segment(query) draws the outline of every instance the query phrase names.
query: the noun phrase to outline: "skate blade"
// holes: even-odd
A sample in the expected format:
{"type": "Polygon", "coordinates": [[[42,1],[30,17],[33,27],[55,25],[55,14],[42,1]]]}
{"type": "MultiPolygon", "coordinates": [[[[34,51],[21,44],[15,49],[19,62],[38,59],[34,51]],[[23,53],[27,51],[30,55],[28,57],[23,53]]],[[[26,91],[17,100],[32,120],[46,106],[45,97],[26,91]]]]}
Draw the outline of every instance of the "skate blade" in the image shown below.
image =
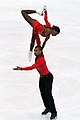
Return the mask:
{"type": "Polygon", "coordinates": [[[54,117],[56,118],[50,119],[53,120],[57,120],[58,117],[54,117]]]}

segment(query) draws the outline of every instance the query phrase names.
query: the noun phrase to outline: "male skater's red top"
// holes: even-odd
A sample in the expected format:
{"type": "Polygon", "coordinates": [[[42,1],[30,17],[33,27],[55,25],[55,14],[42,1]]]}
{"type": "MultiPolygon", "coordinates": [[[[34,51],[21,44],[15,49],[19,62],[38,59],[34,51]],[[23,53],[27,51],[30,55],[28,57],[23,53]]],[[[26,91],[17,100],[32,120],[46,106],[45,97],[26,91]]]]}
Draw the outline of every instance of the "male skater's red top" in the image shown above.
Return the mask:
{"type": "Polygon", "coordinates": [[[31,70],[36,68],[40,75],[46,75],[50,72],[49,71],[47,67],[46,62],[43,55],[42,55],[35,60],[35,64],[34,64],[31,66],[26,67],[22,67],[21,71],[22,70],[31,70]]]}

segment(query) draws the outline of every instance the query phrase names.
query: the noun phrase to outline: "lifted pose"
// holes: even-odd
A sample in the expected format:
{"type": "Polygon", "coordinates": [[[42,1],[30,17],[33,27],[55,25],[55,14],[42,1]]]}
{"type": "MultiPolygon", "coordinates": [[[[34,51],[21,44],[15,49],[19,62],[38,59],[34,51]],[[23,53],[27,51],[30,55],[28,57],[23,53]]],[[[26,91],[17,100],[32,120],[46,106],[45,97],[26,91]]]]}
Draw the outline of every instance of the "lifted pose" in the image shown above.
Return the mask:
{"type": "Polygon", "coordinates": [[[50,37],[50,35],[55,36],[60,33],[60,28],[54,25],[52,27],[51,25],[48,21],[48,14],[46,8],[46,6],[44,6],[44,7],[41,13],[40,13],[35,10],[22,10],[21,12],[25,20],[33,27],[33,31],[30,45],[30,49],[29,56],[30,58],[29,59],[31,60],[31,57],[32,51],[35,43],[35,39],[38,46],[41,46],[41,42],[39,36],[39,34],[44,37],[46,37],[42,45],[42,49],[43,49],[47,41],[50,37]],[[37,13],[41,15],[44,15],[45,25],[43,25],[40,23],[35,19],[31,18],[28,14],[32,14],[33,13],[37,13]]]}

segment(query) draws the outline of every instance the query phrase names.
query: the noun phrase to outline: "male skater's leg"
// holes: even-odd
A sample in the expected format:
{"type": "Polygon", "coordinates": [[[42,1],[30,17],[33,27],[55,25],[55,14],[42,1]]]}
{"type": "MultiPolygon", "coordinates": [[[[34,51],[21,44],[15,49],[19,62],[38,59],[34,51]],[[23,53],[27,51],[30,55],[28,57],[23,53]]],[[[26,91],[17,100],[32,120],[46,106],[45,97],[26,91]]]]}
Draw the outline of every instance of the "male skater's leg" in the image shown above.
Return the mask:
{"type": "Polygon", "coordinates": [[[55,106],[54,99],[52,95],[52,87],[53,79],[53,75],[51,73],[47,76],[49,77],[46,77],[45,84],[45,92],[48,103],[47,103],[49,108],[51,112],[51,118],[49,119],[55,118],[57,115],[56,107],[55,106]]]}
{"type": "Polygon", "coordinates": [[[42,113],[42,115],[44,115],[48,113],[49,111],[50,113],[49,107],[48,109],[48,104],[46,103],[48,103],[45,92],[45,86],[44,79],[45,81],[44,77],[41,78],[40,76],[39,87],[41,95],[45,108],[45,109],[42,113]]]}

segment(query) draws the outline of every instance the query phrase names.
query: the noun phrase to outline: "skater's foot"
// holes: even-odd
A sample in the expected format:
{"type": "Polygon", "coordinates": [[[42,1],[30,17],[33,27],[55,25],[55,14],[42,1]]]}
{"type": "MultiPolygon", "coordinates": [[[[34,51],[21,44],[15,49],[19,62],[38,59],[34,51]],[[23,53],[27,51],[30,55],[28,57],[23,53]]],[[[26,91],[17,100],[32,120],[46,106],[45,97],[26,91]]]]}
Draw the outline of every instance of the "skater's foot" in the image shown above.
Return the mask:
{"type": "Polygon", "coordinates": [[[51,111],[48,109],[46,109],[40,114],[45,115],[49,112],[51,111]]]}
{"type": "Polygon", "coordinates": [[[45,5],[44,4],[42,11],[36,11],[36,13],[42,16],[43,16],[44,12],[47,10],[47,6],[45,5]]]}
{"type": "Polygon", "coordinates": [[[47,10],[47,6],[45,4],[42,11],[45,12],[47,10]]]}
{"type": "Polygon", "coordinates": [[[57,113],[52,113],[50,119],[51,120],[55,118],[57,118],[57,113]]]}

